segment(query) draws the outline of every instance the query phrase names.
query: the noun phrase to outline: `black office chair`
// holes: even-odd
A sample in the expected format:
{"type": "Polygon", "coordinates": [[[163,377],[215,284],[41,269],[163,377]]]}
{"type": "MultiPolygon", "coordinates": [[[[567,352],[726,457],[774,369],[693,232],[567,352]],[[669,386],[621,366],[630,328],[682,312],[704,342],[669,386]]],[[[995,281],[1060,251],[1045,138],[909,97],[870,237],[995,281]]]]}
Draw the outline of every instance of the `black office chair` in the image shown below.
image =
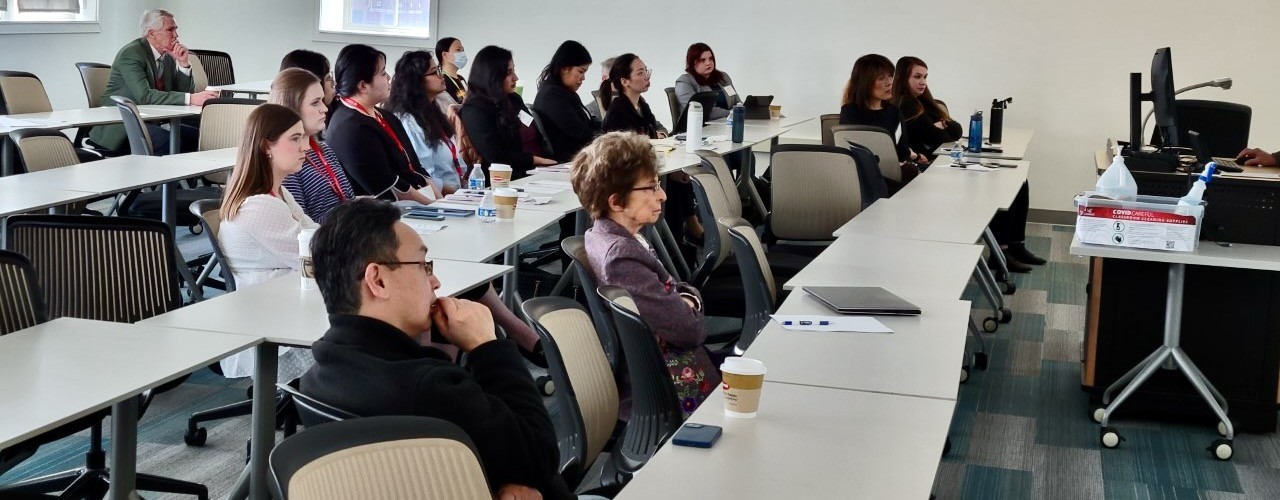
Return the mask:
{"type": "MultiPolygon", "coordinates": [[[[674,87],[668,87],[664,89],[673,122],[677,121],[682,113],[682,107],[681,107],[676,93],[674,87]]],[[[673,129],[673,133],[676,133],[673,129]]]]}
{"type": "MultiPolygon", "coordinates": [[[[122,121],[127,135],[131,154],[149,156],[153,154],[154,150],[150,134],[135,103],[131,99],[120,96],[111,96],[122,116],[122,121]]],[[[192,189],[176,189],[175,202],[177,209],[175,225],[187,227],[194,235],[202,231],[199,218],[189,212],[191,205],[199,200],[210,199],[222,199],[222,190],[215,187],[204,186],[192,189]]],[[[119,204],[119,212],[125,216],[162,220],[162,194],[159,189],[151,191],[133,191],[125,195],[119,204]]]]}
{"type": "MultiPolygon", "coordinates": [[[[1179,145],[1184,148],[1191,148],[1191,144],[1188,131],[1199,132],[1202,145],[1210,156],[1234,158],[1237,154],[1248,146],[1252,112],[1249,106],[1228,102],[1204,100],[1186,100],[1178,99],[1176,103],[1175,113],[1179,138],[1179,145]]],[[[1164,143],[1160,133],[1157,129],[1150,140],[1153,145],[1159,146],[1164,143]]]]}
{"type": "Polygon", "coordinates": [[[621,342],[631,384],[632,406],[631,415],[621,439],[616,458],[619,471],[626,476],[637,472],[683,423],[683,416],[669,372],[654,335],[638,313],[634,301],[624,289],[614,286],[600,286],[598,292],[609,303],[621,342]]]}
{"type": "Polygon", "coordinates": [[[734,353],[741,355],[747,349],[765,326],[775,311],[778,300],[778,293],[769,263],[765,257],[764,248],[751,224],[743,219],[726,217],[719,220],[719,224],[728,230],[741,275],[746,304],[746,313],[744,317],[741,337],[734,347],[734,353]]]}
{"type": "Polygon", "coordinates": [[[572,236],[561,241],[561,248],[574,261],[578,279],[585,296],[601,346],[616,375],[622,375],[621,355],[617,333],[615,328],[611,310],[600,295],[594,291],[599,286],[587,257],[583,236],[572,236]]]}
{"type": "Polygon", "coordinates": [[[208,85],[218,86],[225,85],[229,85],[235,83],[234,71],[231,58],[228,53],[219,51],[191,49],[190,52],[198,57],[201,65],[204,69],[208,80],[208,85]]]}
{"type": "Polygon", "coordinates": [[[455,424],[437,418],[406,416],[378,416],[341,421],[307,429],[282,442],[271,451],[269,462],[272,475],[271,496],[278,499],[296,498],[327,500],[364,498],[471,499],[490,499],[491,495],[475,445],[466,433],[455,424]],[[386,460],[391,460],[395,467],[385,466],[386,460]]]}
{"type": "Polygon", "coordinates": [[[277,383],[277,389],[292,401],[297,410],[299,421],[304,427],[313,427],[318,425],[357,418],[355,414],[307,395],[287,383],[277,383]]]}
{"type": "MultiPolygon", "coordinates": [[[[180,306],[173,234],[164,223],[144,219],[88,217],[63,215],[25,215],[10,217],[6,232],[7,247],[29,257],[35,272],[37,286],[49,318],[66,317],[132,323],[173,310],[180,306]]],[[[42,494],[62,491],[65,498],[105,495],[108,473],[102,443],[102,418],[110,414],[108,409],[62,427],[51,434],[63,437],[88,429],[90,433],[90,448],[83,468],[33,479],[0,488],[0,499],[9,494],[42,494]]],[[[204,485],[146,474],[138,473],[136,482],[140,490],[192,495],[206,500],[209,492],[204,485]]],[[[156,394],[172,389],[186,380],[185,376],[142,393],[140,400],[139,419],[156,394]]]]}
{"type": "Polygon", "coordinates": [[[0,292],[0,329],[0,335],[11,333],[43,323],[47,318],[44,303],[37,283],[35,270],[30,260],[20,253],[0,250],[0,292]]]}

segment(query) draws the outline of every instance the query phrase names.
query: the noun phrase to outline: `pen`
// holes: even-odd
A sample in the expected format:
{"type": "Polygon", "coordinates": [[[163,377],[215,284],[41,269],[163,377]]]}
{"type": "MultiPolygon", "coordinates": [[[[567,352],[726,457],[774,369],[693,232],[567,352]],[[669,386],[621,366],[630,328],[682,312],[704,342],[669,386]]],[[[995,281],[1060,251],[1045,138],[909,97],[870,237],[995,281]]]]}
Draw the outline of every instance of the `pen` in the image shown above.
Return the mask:
{"type": "Polygon", "coordinates": [[[801,325],[812,325],[812,321],[803,321],[803,320],[798,323],[801,325]]]}

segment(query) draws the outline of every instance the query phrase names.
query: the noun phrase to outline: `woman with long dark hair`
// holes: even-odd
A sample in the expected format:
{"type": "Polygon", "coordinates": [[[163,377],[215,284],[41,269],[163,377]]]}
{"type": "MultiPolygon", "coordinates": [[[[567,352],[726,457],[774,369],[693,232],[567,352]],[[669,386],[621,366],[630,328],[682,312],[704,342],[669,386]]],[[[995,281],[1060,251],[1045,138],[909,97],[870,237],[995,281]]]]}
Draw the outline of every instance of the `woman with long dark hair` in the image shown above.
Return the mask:
{"type": "Polygon", "coordinates": [[[699,42],[693,44],[687,49],[685,73],[680,75],[675,82],[674,88],[679,105],[683,109],[695,94],[701,92],[715,92],[717,96],[715,107],[707,111],[710,121],[727,117],[732,107],[740,101],[739,97],[728,74],[718,69],[714,51],[705,43],[699,42]]]}
{"type": "Polygon", "coordinates": [[[571,40],[561,44],[539,77],[537,94],[532,108],[543,120],[554,157],[557,161],[564,162],[570,161],[574,155],[600,133],[600,123],[592,118],[577,93],[593,60],[584,45],[571,40]]]}
{"type": "Polygon", "coordinates": [[[385,54],[368,45],[347,45],[340,51],[335,67],[338,101],[330,121],[326,135],[327,141],[345,167],[350,178],[356,182],[357,194],[374,196],[391,200],[410,200],[425,204],[444,196],[423,168],[402,123],[397,117],[378,108],[390,95],[390,77],[387,72],[385,54]]]}
{"type": "Polygon", "coordinates": [[[502,47],[488,46],[477,52],[471,72],[471,86],[460,111],[461,119],[471,142],[482,159],[481,164],[487,178],[490,164],[503,164],[511,166],[513,179],[526,176],[536,165],[556,165],[556,160],[547,158],[539,145],[540,138],[534,124],[532,115],[515,89],[517,79],[512,53],[502,47]]]}
{"type": "Polygon", "coordinates": [[[460,160],[458,147],[453,138],[455,128],[438,106],[437,97],[446,91],[443,74],[429,52],[419,50],[405,52],[397,63],[390,96],[384,107],[398,117],[403,124],[420,162],[432,178],[438,180],[442,191],[447,195],[461,188],[461,180],[467,175],[465,162],[460,160]]]}
{"type": "Polygon", "coordinates": [[[895,66],[885,57],[878,54],[867,54],[856,60],[843,93],[840,111],[840,124],[872,126],[884,129],[894,141],[901,170],[901,182],[905,184],[919,174],[920,164],[927,164],[928,159],[909,148],[909,133],[903,128],[902,113],[892,102],[893,97],[892,88],[895,66]]]}

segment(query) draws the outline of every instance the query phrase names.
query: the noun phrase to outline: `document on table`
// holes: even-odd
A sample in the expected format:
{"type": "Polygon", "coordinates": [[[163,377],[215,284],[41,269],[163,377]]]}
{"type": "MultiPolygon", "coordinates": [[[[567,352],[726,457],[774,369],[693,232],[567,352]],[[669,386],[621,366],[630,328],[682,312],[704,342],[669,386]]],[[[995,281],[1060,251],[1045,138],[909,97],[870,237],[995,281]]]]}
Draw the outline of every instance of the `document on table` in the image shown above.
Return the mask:
{"type": "Polygon", "coordinates": [[[571,166],[569,163],[561,163],[556,165],[535,167],[533,170],[538,173],[569,173],[571,166]]]}
{"type": "Polygon", "coordinates": [[[792,331],[852,332],[873,333],[894,333],[891,329],[873,317],[865,316],[842,316],[806,315],[775,315],[771,317],[785,329],[792,331]]]}
{"type": "Polygon", "coordinates": [[[0,116],[0,127],[18,128],[21,127],[52,127],[64,125],[66,122],[57,120],[45,119],[27,118],[21,119],[8,116],[0,116]]]}
{"type": "Polygon", "coordinates": [[[954,163],[949,165],[949,167],[970,172],[985,173],[996,170],[996,168],[989,167],[979,164],[956,164],[954,163]]]}
{"type": "Polygon", "coordinates": [[[417,233],[421,235],[427,235],[436,233],[446,228],[447,226],[438,222],[434,222],[421,220],[417,220],[409,218],[401,218],[401,221],[413,229],[417,233]]]}

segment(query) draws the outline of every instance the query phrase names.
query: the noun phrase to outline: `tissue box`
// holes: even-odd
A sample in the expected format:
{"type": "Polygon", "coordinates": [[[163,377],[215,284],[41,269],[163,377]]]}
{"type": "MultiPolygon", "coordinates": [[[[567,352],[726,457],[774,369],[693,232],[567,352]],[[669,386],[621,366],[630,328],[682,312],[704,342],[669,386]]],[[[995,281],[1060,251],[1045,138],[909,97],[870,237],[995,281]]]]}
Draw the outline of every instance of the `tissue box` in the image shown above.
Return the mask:
{"type": "Polygon", "coordinates": [[[1076,237],[1081,243],[1146,249],[1185,252],[1195,251],[1198,243],[1205,206],[1203,201],[1197,206],[1178,206],[1179,198],[1148,196],[1139,196],[1133,201],[1111,199],[1094,192],[1083,192],[1075,198],[1077,210],[1076,237]]]}

